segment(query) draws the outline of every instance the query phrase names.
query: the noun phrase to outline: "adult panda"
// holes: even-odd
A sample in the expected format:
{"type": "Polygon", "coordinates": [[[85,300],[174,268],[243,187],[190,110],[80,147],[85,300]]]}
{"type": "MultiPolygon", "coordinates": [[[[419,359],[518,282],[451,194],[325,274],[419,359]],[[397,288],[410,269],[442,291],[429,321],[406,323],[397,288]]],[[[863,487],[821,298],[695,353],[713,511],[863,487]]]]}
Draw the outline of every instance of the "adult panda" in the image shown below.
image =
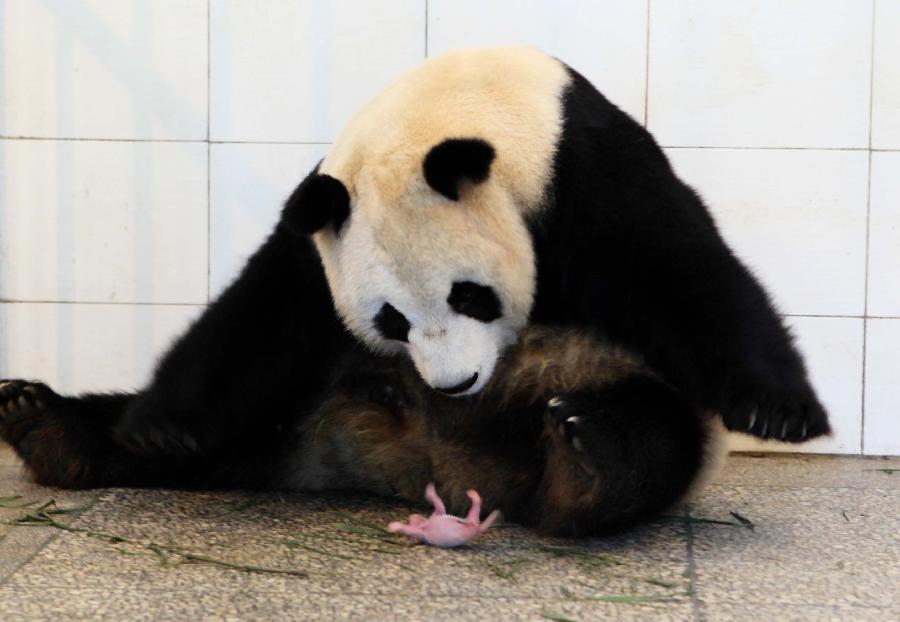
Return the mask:
{"type": "Polygon", "coordinates": [[[323,488],[360,488],[419,500],[425,483],[433,479],[453,512],[465,509],[465,489],[478,487],[489,508],[498,507],[509,517],[557,533],[597,533],[629,525],[675,502],[699,483],[721,452],[721,427],[796,443],[830,432],[827,417],[808,380],[804,364],[763,289],[726,246],[702,202],[674,173],[651,136],[568,66],[529,47],[457,51],[429,60],[397,80],[356,115],[325,158],[288,199],[277,227],[239,276],[163,357],[148,388],[134,394],[60,396],[41,383],[13,380],[0,382],[0,429],[40,483],[71,487],[122,485],[323,488]]]}

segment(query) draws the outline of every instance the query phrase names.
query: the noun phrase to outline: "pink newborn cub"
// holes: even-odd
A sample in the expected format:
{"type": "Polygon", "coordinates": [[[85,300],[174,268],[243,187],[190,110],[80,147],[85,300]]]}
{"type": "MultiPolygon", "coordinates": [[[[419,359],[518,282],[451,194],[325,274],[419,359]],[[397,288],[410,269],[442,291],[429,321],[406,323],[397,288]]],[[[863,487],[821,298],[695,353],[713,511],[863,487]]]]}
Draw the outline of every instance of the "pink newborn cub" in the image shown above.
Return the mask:
{"type": "Polygon", "coordinates": [[[482,524],[480,519],[481,507],[481,498],[474,489],[466,492],[473,503],[465,519],[447,514],[443,502],[437,494],[433,482],[426,486],[425,497],[434,505],[434,512],[427,518],[417,514],[411,515],[408,523],[393,522],[388,525],[388,531],[406,535],[435,546],[447,548],[462,545],[488,529],[501,513],[495,509],[482,524]]]}

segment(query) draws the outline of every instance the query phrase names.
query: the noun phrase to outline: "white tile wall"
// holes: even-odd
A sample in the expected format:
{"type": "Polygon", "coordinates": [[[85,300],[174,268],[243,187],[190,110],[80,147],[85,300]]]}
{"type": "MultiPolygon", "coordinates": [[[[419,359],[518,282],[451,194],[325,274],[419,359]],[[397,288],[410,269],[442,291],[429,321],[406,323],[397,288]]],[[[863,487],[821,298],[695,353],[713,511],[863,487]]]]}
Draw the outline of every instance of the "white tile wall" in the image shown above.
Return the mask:
{"type": "Polygon", "coordinates": [[[0,303],[0,333],[3,337],[3,346],[0,350],[0,378],[19,377],[40,379],[63,393],[137,389],[148,381],[156,358],[187,325],[203,310],[203,306],[179,305],[122,305],[100,304],[0,303]]]}
{"type": "Polygon", "coordinates": [[[707,149],[666,149],[678,175],[702,194],[713,213],[725,238],[768,287],[781,311],[789,314],[812,315],[862,315],[865,308],[866,216],[868,154],[860,151],[707,149]]]}
{"type": "MultiPolygon", "coordinates": [[[[43,377],[65,392],[141,386],[160,351],[238,271],[242,262],[272,227],[283,200],[314,164],[354,109],[407,67],[456,45],[535,44],[572,65],[658,136],[680,173],[707,198],[727,238],[771,288],[808,357],[811,374],[832,414],[836,436],[791,450],[851,453],[900,453],[900,181],[900,1],[891,0],[762,0],[751,3],[715,0],[590,1],[358,0],[128,0],[0,0],[0,375],[43,377]]],[[[737,448],[767,447],[737,436],[737,448]]]]}
{"type": "Polygon", "coordinates": [[[900,76],[900,19],[900,3],[896,0],[875,0],[874,62],[873,71],[872,134],[871,147],[881,149],[900,149],[900,76]]]}
{"type": "Polygon", "coordinates": [[[211,237],[210,278],[211,296],[215,296],[233,280],[247,259],[272,231],[283,203],[297,185],[327,152],[327,145],[265,144],[214,144],[211,153],[210,183],[211,201],[211,237]]]}
{"type": "Polygon", "coordinates": [[[757,0],[750,2],[711,0],[653,0],[650,25],[649,128],[665,145],[688,146],[787,147],[867,147],[868,140],[871,51],[872,3],[855,0],[757,0]]]}
{"type": "Polygon", "coordinates": [[[298,1],[294,0],[211,0],[211,135],[214,140],[297,142],[327,142],[332,140],[356,108],[393,78],[425,58],[425,3],[421,0],[392,0],[388,3],[359,0],[298,1]]]}
{"type": "Polygon", "coordinates": [[[0,3],[3,53],[0,63],[4,86],[0,92],[0,135],[9,136],[169,139],[204,139],[206,135],[207,69],[206,0],[164,0],[129,2],[118,0],[6,0],[0,3]]]}
{"type": "Polygon", "coordinates": [[[864,449],[867,454],[900,454],[900,389],[900,366],[897,359],[900,352],[900,319],[871,319],[867,321],[866,348],[866,375],[864,449]]]}
{"type": "Polygon", "coordinates": [[[550,2],[543,0],[431,0],[428,4],[428,51],[430,56],[458,47],[510,44],[526,44],[536,46],[564,61],[597,85],[603,85],[604,94],[637,119],[644,119],[647,16],[647,0],[623,2],[615,0],[567,0],[563,2],[550,2]]]}
{"type": "Polygon", "coordinates": [[[205,144],[188,142],[159,142],[23,140],[1,140],[2,157],[0,207],[0,299],[40,301],[206,303],[207,206],[206,187],[207,154],[205,144]]]}

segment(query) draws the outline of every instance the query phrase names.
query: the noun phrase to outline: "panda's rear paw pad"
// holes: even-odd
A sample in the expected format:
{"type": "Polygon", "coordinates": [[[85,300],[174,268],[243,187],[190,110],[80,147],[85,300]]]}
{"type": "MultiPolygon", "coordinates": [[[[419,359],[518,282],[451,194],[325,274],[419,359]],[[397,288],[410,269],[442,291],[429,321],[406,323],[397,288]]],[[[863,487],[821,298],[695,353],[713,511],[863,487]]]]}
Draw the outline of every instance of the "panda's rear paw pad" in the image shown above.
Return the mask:
{"type": "Polygon", "coordinates": [[[23,417],[42,411],[46,408],[47,398],[53,394],[51,390],[41,383],[36,383],[20,380],[0,380],[0,421],[23,417]]]}
{"type": "Polygon", "coordinates": [[[0,380],[0,437],[14,446],[18,446],[22,440],[47,411],[48,404],[58,396],[44,384],[20,380],[0,380]]]}

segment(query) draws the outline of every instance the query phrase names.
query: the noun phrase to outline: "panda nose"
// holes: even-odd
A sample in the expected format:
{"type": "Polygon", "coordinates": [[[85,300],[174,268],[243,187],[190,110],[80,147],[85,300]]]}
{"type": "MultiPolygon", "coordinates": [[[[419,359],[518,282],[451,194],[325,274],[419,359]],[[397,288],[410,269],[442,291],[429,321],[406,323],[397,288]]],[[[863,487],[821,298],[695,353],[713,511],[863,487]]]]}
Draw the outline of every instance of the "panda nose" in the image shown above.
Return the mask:
{"type": "Polygon", "coordinates": [[[470,378],[452,387],[434,388],[438,391],[447,395],[453,395],[461,393],[469,389],[476,383],[478,376],[478,372],[475,372],[470,378]]]}

